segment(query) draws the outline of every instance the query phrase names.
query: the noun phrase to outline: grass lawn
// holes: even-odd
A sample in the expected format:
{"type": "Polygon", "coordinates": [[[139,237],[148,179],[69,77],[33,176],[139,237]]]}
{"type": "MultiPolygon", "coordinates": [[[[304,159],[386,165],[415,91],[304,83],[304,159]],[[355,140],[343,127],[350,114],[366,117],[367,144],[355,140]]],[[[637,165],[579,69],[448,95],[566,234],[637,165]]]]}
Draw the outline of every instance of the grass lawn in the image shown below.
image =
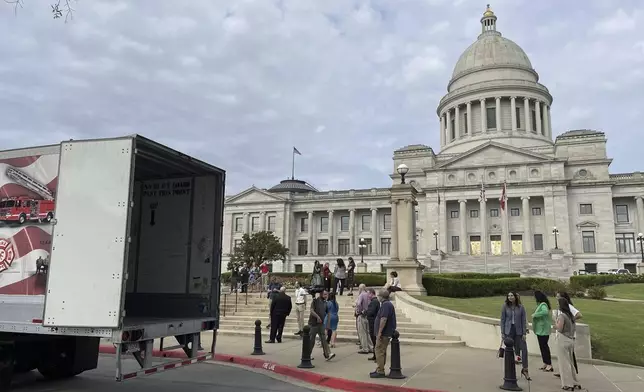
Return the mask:
{"type": "MultiPolygon", "coordinates": [[[[613,302],[584,299],[573,299],[574,305],[583,315],[581,322],[590,325],[593,358],[636,365],[644,366],[644,304],[638,303],[613,302]]],[[[465,313],[497,318],[500,317],[500,311],[505,297],[464,298],[429,297],[417,297],[415,298],[433,305],[465,313]]],[[[531,314],[537,306],[531,298],[524,301],[527,311],[531,314]]]]}
{"type": "Polygon", "coordinates": [[[623,284],[618,284],[610,286],[605,287],[608,295],[612,297],[625,299],[638,300],[644,300],[644,283],[627,283],[623,284]]]}

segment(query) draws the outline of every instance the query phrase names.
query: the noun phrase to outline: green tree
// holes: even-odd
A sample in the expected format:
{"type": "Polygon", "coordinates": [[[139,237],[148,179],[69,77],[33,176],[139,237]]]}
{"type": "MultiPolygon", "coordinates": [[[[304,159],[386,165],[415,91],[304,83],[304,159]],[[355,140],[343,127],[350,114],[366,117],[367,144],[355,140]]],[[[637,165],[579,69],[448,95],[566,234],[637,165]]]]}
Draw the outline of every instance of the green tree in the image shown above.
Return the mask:
{"type": "Polygon", "coordinates": [[[251,266],[255,264],[260,265],[265,261],[271,263],[278,260],[285,261],[288,254],[289,250],[281,244],[279,238],[269,231],[260,231],[250,235],[244,234],[241,242],[233,251],[230,255],[230,261],[228,264],[228,270],[232,270],[236,266],[251,266]]]}

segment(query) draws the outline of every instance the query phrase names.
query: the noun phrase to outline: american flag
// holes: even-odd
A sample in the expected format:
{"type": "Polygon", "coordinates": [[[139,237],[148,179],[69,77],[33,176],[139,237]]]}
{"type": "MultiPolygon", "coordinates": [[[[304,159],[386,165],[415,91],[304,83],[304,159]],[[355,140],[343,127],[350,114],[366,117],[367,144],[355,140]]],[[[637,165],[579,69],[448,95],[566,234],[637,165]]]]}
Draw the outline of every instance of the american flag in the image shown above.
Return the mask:
{"type": "Polygon", "coordinates": [[[300,151],[295,147],[293,147],[293,154],[296,154],[301,156],[302,155],[300,151]]]}
{"type": "Polygon", "coordinates": [[[36,274],[37,261],[43,261],[49,258],[52,236],[52,225],[36,220],[28,220],[21,225],[15,222],[9,222],[4,219],[5,213],[10,211],[10,205],[16,205],[15,198],[25,198],[29,200],[42,200],[49,194],[54,194],[57,186],[58,176],[58,154],[51,154],[0,159],[0,294],[27,295],[39,295],[45,292],[45,276],[36,274]],[[30,179],[31,187],[18,179],[15,174],[30,179]]]}
{"type": "Polygon", "coordinates": [[[502,210],[505,210],[507,201],[507,183],[504,181],[500,198],[499,197],[500,202],[500,206],[502,210]]]}

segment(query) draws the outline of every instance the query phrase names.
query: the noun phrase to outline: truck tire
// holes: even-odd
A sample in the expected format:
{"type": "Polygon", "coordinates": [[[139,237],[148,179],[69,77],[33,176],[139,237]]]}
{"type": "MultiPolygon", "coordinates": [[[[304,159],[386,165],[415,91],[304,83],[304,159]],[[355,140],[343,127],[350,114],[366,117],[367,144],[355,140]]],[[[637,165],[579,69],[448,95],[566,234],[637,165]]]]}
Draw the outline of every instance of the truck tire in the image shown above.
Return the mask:
{"type": "Polygon", "coordinates": [[[13,362],[9,363],[0,363],[0,392],[6,392],[10,390],[13,374],[13,362]]]}
{"type": "Polygon", "coordinates": [[[21,225],[25,223],[27,219],[25,214],[21,214],[19,217],[18,223],[21,225]]]}
{"type": "Polygon", "coordinates": [[[74,346],[71,344],[69,339],[61,339],[49,342],[43,353],[40,363],[37,368],[40,374],[47,379],[60,379],[73,377],[81,373],[74,370],[74,346]]]}

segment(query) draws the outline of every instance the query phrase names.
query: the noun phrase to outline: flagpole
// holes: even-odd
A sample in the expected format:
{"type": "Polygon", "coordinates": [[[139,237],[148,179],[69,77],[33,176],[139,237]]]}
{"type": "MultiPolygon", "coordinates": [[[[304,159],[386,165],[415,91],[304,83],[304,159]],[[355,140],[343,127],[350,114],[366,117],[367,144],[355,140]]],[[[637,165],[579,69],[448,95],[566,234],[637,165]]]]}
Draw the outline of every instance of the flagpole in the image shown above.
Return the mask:
{"type": "Polygon", "coordinates": [[[294,180],[294,172],[295,156],[295,149],[293,149],[292,154],[292,180],[294,180]]]}

